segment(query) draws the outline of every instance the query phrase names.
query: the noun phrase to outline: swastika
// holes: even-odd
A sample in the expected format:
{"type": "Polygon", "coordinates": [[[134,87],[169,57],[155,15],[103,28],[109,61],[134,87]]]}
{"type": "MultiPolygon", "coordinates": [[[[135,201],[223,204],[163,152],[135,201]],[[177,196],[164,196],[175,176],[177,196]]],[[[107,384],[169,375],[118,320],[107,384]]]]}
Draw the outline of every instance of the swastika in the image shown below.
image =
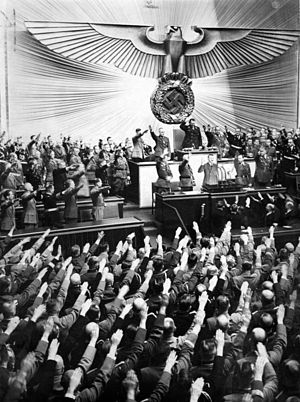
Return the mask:
{"type": "Polygon", "coordinates": [[[168,111],[169,113],[174,114],[180,113],[184,108],[185,106],[185,98],[183,94],[177,89],[174,88],[170,90],[165,94],[162,104],[168,111]]]}

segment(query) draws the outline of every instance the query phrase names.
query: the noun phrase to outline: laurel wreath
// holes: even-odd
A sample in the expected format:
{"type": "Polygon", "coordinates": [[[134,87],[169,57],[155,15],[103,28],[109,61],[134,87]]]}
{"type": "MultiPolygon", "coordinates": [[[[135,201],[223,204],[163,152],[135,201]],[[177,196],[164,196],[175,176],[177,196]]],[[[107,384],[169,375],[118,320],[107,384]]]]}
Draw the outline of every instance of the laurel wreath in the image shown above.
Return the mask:
{"type": "Polygon", "coordinates": [[[191,88],[192,81],[185,75],[181,73],[167,73],[159,79],[158,86],[151,96],[150,101],[151,109],[156,118],[162,122],[168,124],[176,124],[180,123],[193,113],[194,105],[194,96],[193,92],[191,88]],[[184,96],[185,101],[185,105],[183,109],[180,113],[172,114],[164,107],[163,102],[166,94],[171,88],[175,88],[181,92],[184,96]]]}

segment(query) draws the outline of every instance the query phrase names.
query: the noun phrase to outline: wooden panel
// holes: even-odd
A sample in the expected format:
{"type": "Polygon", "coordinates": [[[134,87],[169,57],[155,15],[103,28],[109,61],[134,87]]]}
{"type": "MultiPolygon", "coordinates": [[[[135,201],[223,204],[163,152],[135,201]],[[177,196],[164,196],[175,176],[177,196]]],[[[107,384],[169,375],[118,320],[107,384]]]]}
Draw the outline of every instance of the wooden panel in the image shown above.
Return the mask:
{"type": "MultiPolygon", "coordinates": [[[[122,219],[105,219],[101,222],[83,223],[79,223],[75,225],[65,225],[65,227],[61,229],[53,229],[50,233],[48,239],[58,236],[64,255],[68,255],[70,253],[70,249],[74,244],[78,244],[82,247],[87,242],[92,243],[96,240],[98,232],[102,230],[105,232],[105,238],[109,243],[112,249],[116,246],[119,240],[124,240],[129,233],[135,232],[134,245],[137,249],[143,245],[144,232],[143,230],[144,222],[136,218],[124,218],[122,219]]],[[[33,242],[42,235],[43,232],[40,228],[35,230],[21,231],[16,231],[13,236],[13,240],[20,240],[26,236],[30,236],[33,242]]],[[[4,236],[0,236],[0,240],[4,238],[4,236]]]]}

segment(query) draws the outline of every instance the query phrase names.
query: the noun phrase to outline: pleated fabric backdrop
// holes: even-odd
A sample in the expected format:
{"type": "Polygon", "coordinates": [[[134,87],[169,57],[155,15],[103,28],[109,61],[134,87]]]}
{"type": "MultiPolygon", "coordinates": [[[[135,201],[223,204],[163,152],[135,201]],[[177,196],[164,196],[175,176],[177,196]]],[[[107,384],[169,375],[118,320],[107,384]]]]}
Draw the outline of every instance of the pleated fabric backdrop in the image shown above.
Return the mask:
{"type": "MultiPolygon", "coordinates": [[[[231,0],[86,0],[14,0],[7,5],[6,13],[11,21],[12,9],[15,8],[17,20],[16,45],[13,45],[14,37],[13,26],[9,30],[9,106],[10,132],[11,136],[22,135],[27,138],[32,134],[40,132],[57,136],[61,133],[83,138],[85,142],[95,143],[99,137],[113,136],[118,143],[126,137],[131,137],[137,127],[146,128],[149,123],[157,129],[161,125],[151,113],[149,99],[157,84],[157,80],[133,76],[109,65],[96,65],[70,60],[51,51],[33,38],[25,29],[24,21],[63,21],[149,24],[162,28],[169,24],[186,26],[251,28],[268,29],[298,29],[299,2],[295,0],[251,0],[247,1],[231,0]]],[[[264,126],[279,127],[282,123],[289,127],[295,127],[297,123],[298,91],[298,40],[281,56],[262,64],[234,68],[205,78],[194,79],[192,86],[196,101],[194,116],[198,123],[233,127],[237,125],[259,127],[264,126]]],[[[167,126],[167,132],[171,133],[173,126],[167,126]]]]}

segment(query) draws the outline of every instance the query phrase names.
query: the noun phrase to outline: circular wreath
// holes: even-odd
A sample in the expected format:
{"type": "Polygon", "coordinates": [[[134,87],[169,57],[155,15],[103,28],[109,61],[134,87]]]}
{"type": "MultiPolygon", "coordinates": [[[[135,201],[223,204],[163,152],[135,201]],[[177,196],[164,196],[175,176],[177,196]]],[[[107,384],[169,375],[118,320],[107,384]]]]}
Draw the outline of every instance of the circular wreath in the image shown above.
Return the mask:
{"type": "Polygon", "coordinates": [[[194,107],[194,96],[193,92],[191,88],[192,81],[185,75],[181,73],[167,73],[159,79],[158,86],[151,96],[150,101],[151,109],[156,118],[162,122],[168,124],[176,124],[180,123],[192,114],[194,107]],[[184,104],[181,111],[177,113],[173,114],[163,105],[166,95],[171,89],[175,89],[184,96],[184,104]]]}

